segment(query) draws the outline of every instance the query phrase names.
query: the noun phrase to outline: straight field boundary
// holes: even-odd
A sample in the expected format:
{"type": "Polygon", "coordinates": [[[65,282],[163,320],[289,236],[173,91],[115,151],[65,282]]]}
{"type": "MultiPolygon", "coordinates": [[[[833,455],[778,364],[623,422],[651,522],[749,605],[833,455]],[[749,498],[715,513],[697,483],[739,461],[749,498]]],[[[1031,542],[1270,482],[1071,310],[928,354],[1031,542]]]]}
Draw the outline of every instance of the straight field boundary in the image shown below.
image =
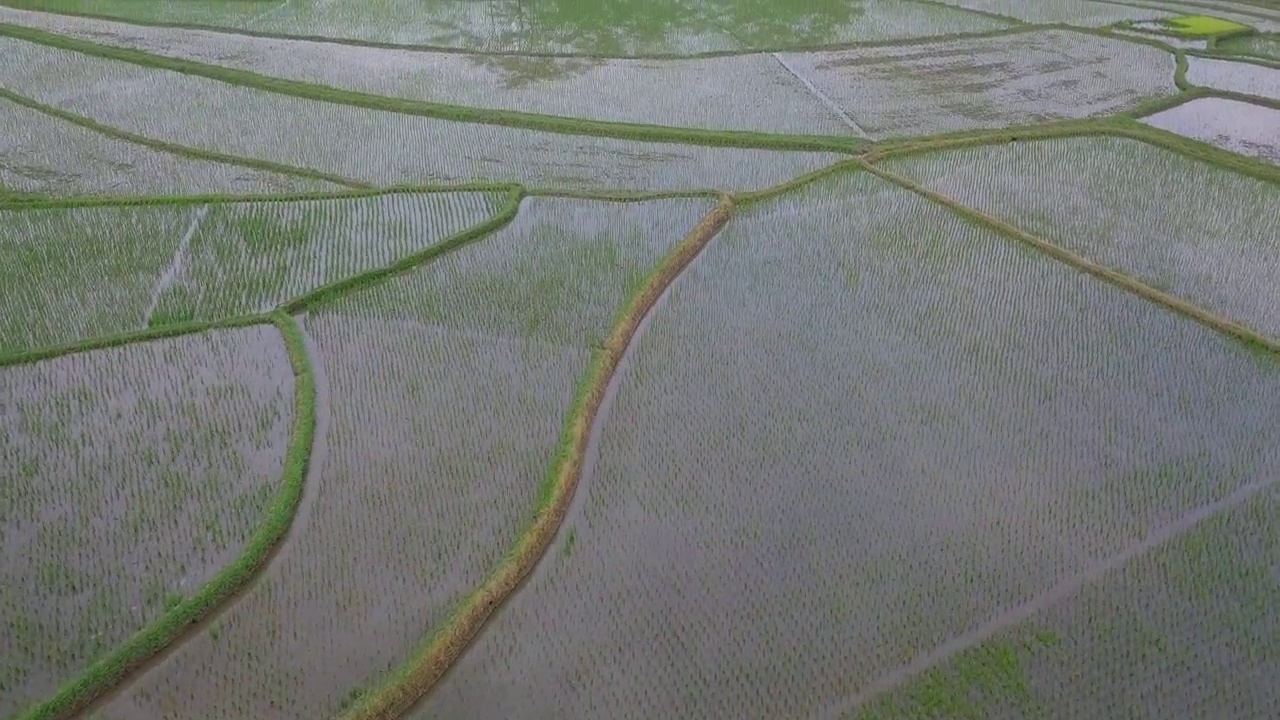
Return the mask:
{"type": "Polygon", "coordinates": [[[1264,352],[1280,360],[1280,339],[1273,338],[1252,328],[1147,284],[1133,276],[1080,255],[1003,220],[964,205],[949,197],[871,163],[866,163],[867,171],[893,184],[940,205],[967,220],[996,231],[1058,261],[1139,297],[1190,319],[1210,329],[1239,341],[1251,349],[1264,352]]]}
{"type": "Polygon", "coordinates": [[[634,141],[747,149],[853,153],[866,142],[856,137],[778,134],[754,132],[670,127],[647,124],[599,121],[506,110],[469,107],[391,97],[286,79],[184,59],[173,58],[81,40],[21,26],[0,23],[0,35],[95,57],[120,61],[160,70],[166,70],[263,91],[304,99],[448,121],[477,123],[567,135],[592,136],[634,141]]]}
{"type": "Polygon", "coordinates": [[[41,103],[0,86],[0,100],[6,100],[107,137],[161,152],[185,158],[241,167],[325,182],[342,187],[355,188],[368,188],[373,186],[364,182],[311,169],[191,147],[154,139],[105,125],[89,118],[41,103]]]}

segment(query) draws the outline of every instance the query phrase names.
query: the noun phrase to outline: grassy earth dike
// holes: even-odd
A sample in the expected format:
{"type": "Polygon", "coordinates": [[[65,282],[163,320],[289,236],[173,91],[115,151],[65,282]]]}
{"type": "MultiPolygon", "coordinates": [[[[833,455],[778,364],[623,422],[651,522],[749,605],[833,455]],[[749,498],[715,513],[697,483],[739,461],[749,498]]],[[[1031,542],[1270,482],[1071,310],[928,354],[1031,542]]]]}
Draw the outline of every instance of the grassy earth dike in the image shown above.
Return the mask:
{"type": "MultiPolygon", "coordinates": [[[[733,207],[780,195],[852,163],[1067,264],[1231,336],[1272,357],[1280,356],[1280,342],[1149,286],[1117,270],[1083,258],[1005,222],[973,210],[875,166],[881,158],[964,147],[1058,137],[1105,135],[1134,139],[1274,184],[1280,184],[1280,167],[1139,124],[1137,118],[1202,97],[1235,97],[1229,93],[1186,85],[1186,55],[1218,57],[1212,41],[1252,29],[1229,21],[1190,16],[1169,20],[1169,30],[1188,37],[1209,37],[1209,52],[1175,50],[1155,40],[1125,37],[1099,29],[1061,28],[1155,45],[1172,51],[1178,61],[1175,77],[1180,93],[1111,118],[1047,123],[1007,129],[971,131],[876,143],[844,138],[743,133],[598,122],[525,113],[456,107],[343,91],[107,46],[22,27],[0,24],[0,34],[93,55],[182,72],[285,94],[396,112],[565,133],[672,142],[793,150],[836,150],[858,157],[767,189],[722,200],[669,255],[619,315],[608,340],[596,349],[566,419],[559,446],[539,496],[534,522],[497,572],[459,606],[448,623],[380,687],[364,694],[342,720],[397,717],[429,691],[463,652],[488,619],[519,586],[550,547],[576,489],[588,437],[607,386],[642,319],[671,283],[731,217],[733,207]]],[[[487,222],[384,267],[317,288],[270,313],[203,323],[183,323],[0,356],[0,367],[36,361],[66,354],[217,329],[274,323],[284,339],[296,381],[294,429],[286,455],[284,476],[265,521],[242,554],[197,592],[49,698],[16,716],[22,720],[69,717],[114,687],[233,597],[265,564],[288,531],[302,493],[314,430],[314,385],[298,328],[290,314],[410,269],[486,235],[515,217],[522,196],[562,194],[510,185],[484,185],[484,189],[506,189],[512,194],[501,213],[487,222]]],[[[306,197],[386,192],[390,189],[363,190],[365,184],[308,170],[180,147],[121,132],[5,91],[3,97],[47,114],[138,145],[204,159],[314,178],[358,189],[351,193],[315,193],[306,197]]],[[[120,200],[50,199],[0,192],[0,210],[69,206],[120,200]]],[[[131,198],[136,204],[186,202],[191,198],[131,198]]],[[[264,200],[263,196],[207,198],[211,201],[264,200]]],[[[1253,96],[1239,96],[1251,102],[1273,105],[1253,96]]],[[[988,34],[1028,31],[1028,26],[988,34]]],[[[562,193],[589,198],[590,192],[562,193]]],[[[423,191],[429,188],[402,188],[402,192],[423,191]]]]}
{"type": "Polygon", "coordinates": [[[582,470],[589,436],[607,388],[639,326],[662,294],[731,218],[733,200],[725,196],[665,258],[618,317],[608,338],[595,350],[587,372],[572,403],[551,468],[540,491],[533,522],[501,567],[456,609],[448,623],[385,684],[362,696],[357,705],[342,716],[344,720],[390,720],[403,714],[433,687],[463,652],[496,609],[512,595],[551,546],[572,501],[582,470]]]}
{"type": "Polygon", "coordinates": [[[266,520],[252,536],[243,552],[195,593],[174,606],[149,627],[142,630],[109,655],[94,662],[78,677],[62,686],[53,697],[17,715],[19,720],[55,720],[68,717],[82,710],[209,616],[247,584],[267,562],[290,528],[301,498],[307,473],[315,423],[315,389],[301,334],[293,319],[281,312],[275,312],[268,319],[278,328],[285,344],[296,382],[293,431],[285,457],[281,484],[268,509],[266,520]]]}

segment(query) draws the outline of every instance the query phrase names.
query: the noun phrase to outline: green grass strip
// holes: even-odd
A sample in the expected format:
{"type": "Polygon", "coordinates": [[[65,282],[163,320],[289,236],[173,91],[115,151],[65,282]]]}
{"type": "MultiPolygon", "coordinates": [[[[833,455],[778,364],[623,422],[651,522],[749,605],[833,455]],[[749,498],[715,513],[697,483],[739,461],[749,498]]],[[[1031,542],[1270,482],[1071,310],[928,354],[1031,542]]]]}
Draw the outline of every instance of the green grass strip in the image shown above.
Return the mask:
{"type": "Polygon", "coordinates": [[[191,321],[131,331],[38,348],[23,350],[0,357],[0,368],[40,361],[72,354],[116,347],[134,343],[147,342],[214,330],[236,329],[266,323],[270,317],[264,314],[256,314],[210,321],[191,321]]]}
{"type": "Polygon", "coordinates": [[[948,149],[996,144],[1020,140],[1052,139],[1109,134],[1115,130],[1109,119],[1074,119],[1002,128],[971,129],[922,137],[898,138],[879,141],[862,154],[863,158],[872,162],[885,157],[910,155],[948,149]]]}
{"type": "Polygon", "coordinates": [[[93,662],[79,677],[62,686],[53,697],[20,713],[15,720],[62,720],[82,710],[207,617],[248,583],[265,564],[289,529],[302,496],[315,427],[315,389],[301,334],[291,317],[278,313],[258,317],[255,324],[273,322],[282,335],[295,379],[295,399],[294,420],[290,442],[285,455],[281,484],[267,511],[266,517],[240,554],[194,594],[177,604],[110,654],[93,662]]]}
{"type": "Polygon", "coordinates": [[[368,183],[317,171],[258,159],[241,157],[157,140],[108,126],[86,117],[44,104],[16,93],[0,86],[0,99],[7,100],[42,113],[49,116],[109,137],[170,154],[192,159],[236,166],[327,182],[336,185],[354,188],[373,187],[368,183]]]}
{"type": "Polygon", "coordinates": [[[1084,257],[1000,219],[964,205],[949,197],[868,162],[866,169],[876,176],[943,206],[965,219],[1001,233],[1077,270],[1084,272],[1141,298],[1173,311],[1240,342],[1252,351],[1271,355],[1280,361],[1280,341],[1181,298],[1153,287],[1133,276],[1084,257]]]}
{"type": "MultiPolygon", "coordinates": [[[[1271,69],[1280,69],[1280,59],[1247,53],[1247,51],[1233,48],[1225,49],[1215,46],[1212,51],[1187,50],[1189,55],[1211,59],[1229,60],[1235,62],[1247,63],[1271,69]]],[[[1263,34],[1270,37],[1275,37],[1277,42],[1280,42],[1280,34],[1270,34],[1263,34]]]]}
{"type": "Polygon", "coordinates": [[[643,202],[676,199],[715,199],[722,196],[722,191],[711,189],[699,189],[664,191],[611,191],[607,190],[535,188],[525,190],[526,197],[546,197],[604,202],[643,202]]]}
{"type": "Polygon", "coordinates": [[[249,203],[272,203],[356,199],[402,194],[430,194],[484,192],[508,192],[521,186],[511,183],[467,183],[454,185],[395,186],[329,191],[324,190],[290,193],[260,194],[230,194],[96,197],[58,197],[25,196],[10,198],[0,197],[0,210],[56,209],[113,206],[123,207],[249,203]]]}
{"type": "Polygon", "coordinates": [[[1177,94],[1149,99],[1111,117],[1126,117],[1136,119],[1162,112],[1208,95],[1204,88],[1193,86],[1186,82],[1184,76],[1183,82],[1188,86],[1177,94]]]}
{"type": "MultiPolygon", "coordinates": [[[[228,26],[131,18],[66,9],[47,9],[37,0],[0,0],[0,6],[41,12],[45,14],[112,22],[133,26],[198,31],[262,39],[309,42],[363,48],[416,52],[479,56],[607,60],[672,60],[717,58],[776,52],[820,52],[990,37],[1026,31],[1040,26],[1001,16],[995,16],[1013,25],[1009,27],[985,31],[946,33],[933,36],[804,45],[755,46],[747,48],[712,50],[689,53],[647,53],[616,55],[602,55],[587,53],[548,52],[513,50],[486,50],[427,44],[402,43],[318,35],[292,34],[228,26]]],[[[965,10],[977,14],[988,14],[981,11],[965,10]]]]}
{"type": "MultiPolygon", "coordinates": [[[[1071,121],[1059,124],[995,130],[971,131],[891,143],[876,147],[863,155],[865,161],[871,163],[890,158],[1018,141],[1045,140],[1093,136],[1118,137],[1140,141],[1206,163],[1265,182],[1280,184],[1280,168],[1263,160],[1237,154],[1206,143],[1146,125],[1133,118],[1113,117],[1104,119],[1084,121],[1071,121]]],[[[1206,92],[1202,97],[1216,94],[1206,92]]]]}
{"type": "Polygon", "coordinates": [[[859,158],[848,158],[799,176],[781,184],[755,191],[745,192],[732,195],[735,208],[739,209],[786,194],[830,176],[843,172],[863,169],[859,158]]]}
{"type": "Polygon", "coordinates": [[[511,222],[516,216],[524,194],[522,188],[513,188],[498,213],[484,222],[462,231],[424,249],[402,257],[391,264],[343,278],[314,289],[283,304],[280,309],[292,315],[309,311],[351,292],[367,288],[395,276],[412,270],[441,256],[487,236],[511,222]]]}
{"type": "Polygon", "coordinates": [[[127,48],[115,47],[0,22],[0,35],[101,58],[121,61],[161,70],[167,70],[288,96],[388,112],[460,122],[478,123],[561,134],[590,136],[639,141],[769,150],[853,152],[867,142],[855,137],[777,134],[746,131],[664,127],[659,125],[589,120],[516,111],[468,107],[382,96],[275,77],[183,59],[165,57],[127,48]]]}
{"type": "Polygon", "coordinates": [[[667,254],[643,284],[617,314],[608,339],[594,349],[588,368],[577,388],[547,475],[540,489],[533,522],[497,570],[454,611],[448,624],[439,630],[381,686],[362,695],[353,708],[342,715],[343,720],[394,720],[422,698],[457,660],[496,609],[517,589],[551,546],[572,501],[581,474],[590,433],[609,384],[642,321],[668,287],[731,218],[733,201],[724,195],[716,207],[695,226],[688,235],[667,254]]]}

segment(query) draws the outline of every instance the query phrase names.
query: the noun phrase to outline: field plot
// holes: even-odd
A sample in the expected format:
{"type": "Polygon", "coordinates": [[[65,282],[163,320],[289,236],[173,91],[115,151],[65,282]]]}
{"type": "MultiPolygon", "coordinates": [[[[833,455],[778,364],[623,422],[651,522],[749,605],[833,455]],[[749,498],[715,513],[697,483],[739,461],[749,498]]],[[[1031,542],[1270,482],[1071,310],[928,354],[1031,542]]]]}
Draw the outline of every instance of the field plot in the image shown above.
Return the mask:
{"type": "Polygon", "coordinates": [[[966,9],[998,14],[1020,21],[1039,24],[1062,23],[1085,27],[1099,27],[1138,17],[1151,18],[1171,16],[1177,14],[1155,12],[1086,0],[940,0],[949,5],[966,9]]]}
{"type": "MultiPolygon", "coordinates": [[[[1178,3],[1161,0],[1131,0],[1134,5],[1167,10],[1178,15],[1205,16],[1222,19],[1252,27],[1263,32],[1280,32],[1280,18],[1271,19],[1257,12],[1255,8],[1243,8],[1232,10],[1221,5],[1211,6],[1200,3],[1178,3]]],[[[1134,13],[1140,13],[1146,19],[1146,11],[1136,9],[1134,13]]]]}
{"type": "Polygon", "coordinates": [[[973,647],[843,717],[854,720],[1049,717],[1071,718],[1102,717],[1160,720],[1165,718],[1269,720],[1280,702],[1280,617],[1274,610],[1280,601],[1280,532],[1280,495],[1272,489],[1205,521],[1186,534],[1130,562],[1014,628],[973,647]]]}
{"type": "Polygon", "coordinates": [[[1196,57],[1188,57],[1187,81],[1195,85],[1280,100],[1280,70],[1247,63],[1196,57]]]}
{"type": "Polygon", "coordinates": [[[1256,35],[1226,40],[1218,43],[1217,48],[1220,52],[1250,56],[1273,60],[1280,61],[1280,34],[1256,35]]]}
{"type": "Polygon", "coordinates": [[[501,717],[801,717],[1006,607],[1024,600],[1143,536],[1149,528],[1280,469],[1275,447],[1280,368],[1192,322],[1049,260],[865,174],[837,177],[765,205],[744,209],[676,284],[637,346],[605,417],[597,454],[557,547],[414,718],[501,717]]]}
{"type": "Polygon", "coordinates": [[[172,272],[158,285],[147,322],[154,325],[189,320],[210,320],[267,311],[289,299],[339,279],[384,266],[495,216],[504,198],[500,193],[443,193],[390,194],[364,198],[288,202],[215,204],[207,206],[172,272]]]}
{"type": "Polygon", "coordinates": [[[0,81],[42,101],[142,135],[195,147],[275,161],[381,184],[438,182],[519,181],[539,186],[669,190],[687,188],[753,189],[770,186],[838,160],[834,154],[742,150],[576,136],[432,119],[295,98],[178,73],[99,59],[26,42],[0,39],[0,52],[22,60],[21,67],[0,66],[0,81]]]}
{"type": "Polygon", "coordinates": [[[183,240],[197,223],[199,208],[178,205],[77,207],[24,210],[0,210],[0,355],[31,348],[114,334],[144,327],[156,289],[183,240]]]}
{"type": "Polygon", "coordinates": [[[603,56],[679,54],[754,48],[771,48],[916,37],[1002,28],[1002,21],[945,7],[888,0],[781,0],[763,5],[752,0],[656,0],[652,2],[599,5],[496,0],[481,3],[468,0],[341,0],[321,3],[280,2],[276,3],[224,2],[202,7],[158,0],[9,0],[9,4],[38,9],[81,11],[133,20],[196,23],[265,32],[459,48],[489,52],[556,53],[603,56]]]}
{"type": "Polygon", "coordinates": [[[188,158],[114,139],[0,98],[0,185],[19,192],[55,196],[135,195],[282,192],[333,187],[323,182],[225,164],[188,158]]]}
{"type": "Polygon", "coordinates": [[[1280,164],[1280,110],[1238,101],[1215,98],[1202,98],[1142,119],[1144,123],[1185,136],[1204,141],[1234,152],[1262,158],[1280,164]]]}
{"type": "Polygon", "coordinates": [[[0,623],[5,640],[0,646],[0,717],[43,698],[198,588],[237,554],[264,517],[264,511],[281,478],[293,407],[293,376],[279,336],[270,326],[198,335],[67,356],[38,363],[0,369],[0,587],[0,623]]]}
{"type": "Polygon", "coordinates": [[[528,523],[593,340],[604,335],[614,313],[669,247],[679,241],[712,206],[707,201],[667,201],[628,205],[540,199],[527,201],[517,221],[496,235],[413,272],[339,300],[305,321],[319,358],[322,401],[330,414],[327,452],[308,520],[263,581],[223,616],[213,630],[194,639],[108,706],[100,719],[158,717],[208,720],[271,717],[283,706],[295,717],[328,717],[403,661],[464,595],[492,571],[528,523]]]}
{"type": "Polygon", "coordinates": [[[1148,98],[1175,94],[1173,55],[1147,46],[1062,30],[931,44],[781,56],[786,63],[836,103],[873,138],[931,134],[966,129],[1004,126],[1048,120],[1097,116],[1117,112],[1148,98]]]}
{"type": "Polygon", "coordinates": [[[353,90],[419,100],[612,121],[765,132],[839,135],[851,132],[836,113],[829,109],[768,54],[677,60],[614,60],[481,55],[384,49],[265,38],[176,28],[137,26],[0,8],[0,19],[105,44],[353,90]],[[739,78],[742,82],[725,82],[725,78],[739,78]]]}
{"type": "Polygon", "coordinates": [[[1077,138],[976,148],[889,161],[886,167],[966,205],[1004,219],[1024,229],[1274,337],[1280,337],[1280,297],[1273,291],[1280,280],[1280,250],[1274,228],[1280,225],[1280,188],[1135,141],[1104,138],[1077,138]]]}

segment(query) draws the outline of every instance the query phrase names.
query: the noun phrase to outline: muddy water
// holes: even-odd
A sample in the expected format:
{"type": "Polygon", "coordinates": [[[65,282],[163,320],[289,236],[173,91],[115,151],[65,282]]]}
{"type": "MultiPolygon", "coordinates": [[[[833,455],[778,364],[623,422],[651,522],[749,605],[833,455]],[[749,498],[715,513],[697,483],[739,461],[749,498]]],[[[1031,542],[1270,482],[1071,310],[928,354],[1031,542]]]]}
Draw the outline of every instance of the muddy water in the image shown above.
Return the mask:
{"type": "Polygon", "coordinates": [[[277,334],[269,327],[194,336],[76,355],[0,370],[0,481],[8,490],[0,509],[0,624],[12,630],[0,648],[0,669],[6,688],[0,708],[6,714],[47,694],[162,613],[171,595],[189,596],[235,555],[262,520],[265,507],[280,480],[292,413],[292,376],[277,334]]]}
{"type": "Polygon", "coordinates": [[[1142,119],[1146,124],[1209,143],[1230,151],[1259,158],[1280,164],[1280,110],[1237,101],[1218,98],[1202,98],[1142,119]]]}

